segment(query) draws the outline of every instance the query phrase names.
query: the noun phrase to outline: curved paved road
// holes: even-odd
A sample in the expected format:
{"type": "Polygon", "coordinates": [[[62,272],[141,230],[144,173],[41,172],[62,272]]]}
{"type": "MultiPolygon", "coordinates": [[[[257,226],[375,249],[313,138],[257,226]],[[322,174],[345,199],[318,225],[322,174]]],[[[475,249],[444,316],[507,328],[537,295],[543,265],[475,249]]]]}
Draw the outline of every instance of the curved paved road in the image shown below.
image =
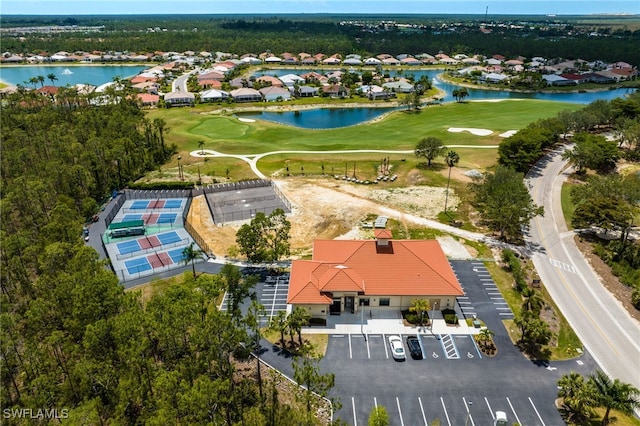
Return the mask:
{"type": "Polygon", "coordinates": [[[573,232],[569,232],[561,210],[560,195],[562,185],[571,171],[566,169],[567,161],[561,159],[562,148],[551,153],[541,159],[525,178],[535,204],[545,206],[545,215],[532,220],[529,233],[526,237],[528,249],[534,264],[546,288],[581,340],[602,369],[611,376],[640,388],[640,326],[602,284],[596,274],[577,247],[573,239],[573,232]]]}

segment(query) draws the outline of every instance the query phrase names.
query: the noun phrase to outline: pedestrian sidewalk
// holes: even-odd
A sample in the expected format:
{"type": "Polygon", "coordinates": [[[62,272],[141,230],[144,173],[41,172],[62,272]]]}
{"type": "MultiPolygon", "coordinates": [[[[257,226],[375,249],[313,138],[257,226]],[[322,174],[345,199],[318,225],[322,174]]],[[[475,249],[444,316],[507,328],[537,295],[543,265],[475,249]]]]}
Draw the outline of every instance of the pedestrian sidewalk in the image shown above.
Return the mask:
{"type": "Polygon", "coordinates": [[[467,326],[465,320],[460,320],[458,326],[453,326],[447,325],[443,319],[434,319],[433,329],[429,326],[420,327],[416,326],[405,326],[402,319],[365,319],[363,323],[338,323],[326,326],[303,327],[302,334],[396,334],[400,335],[415,334],[435,335],[456,334],[467,335],[479,333],[480,329],[467,326]]]}

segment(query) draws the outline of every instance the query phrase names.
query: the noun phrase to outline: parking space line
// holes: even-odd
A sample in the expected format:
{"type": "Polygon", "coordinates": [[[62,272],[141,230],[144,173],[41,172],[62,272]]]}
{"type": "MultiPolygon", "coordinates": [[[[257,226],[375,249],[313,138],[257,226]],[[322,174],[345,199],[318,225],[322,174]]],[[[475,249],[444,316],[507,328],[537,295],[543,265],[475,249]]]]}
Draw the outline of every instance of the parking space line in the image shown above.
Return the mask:
{"type": "Polygon", "coordinates": [[[374,397],[374,404],[375,408],[378,408],[377,399],[378,398],[374,397]]]}
{"type": "Polygon", "coordinates": [[[446,409],[446,406],[444,402],[443,397],[440,397],[441,402],[445,415],[447,422],[449,426],[452,426],[449,418],[448,413],[446,409]]]}
{"type": "Polygon", "coordinates": [[[512,404],[508,397],[506,397],[506,399],[515,417],[518,424],[521,424],[520,420],[517,415],[517,414],[514,409],[512,404]]]}
{"type": "Polygon", "coordinates": [[[385,336],[384,332],[382,335],[383,341],[383,345],[385,349],[385,353],[387,360],[389,357],[388,350],[385,337],[385,336]]]}
{"type": "Polygon", "coordinates": [[[546,426],[540,415],[531,398],[532,397],[528,397],[528,399],[532,406],[542,425],[542,426],[546,426]]]}
{"type": "Polygon", "coordinates": [[[493,421],[494,419],[495,421],[495,417],[492,409],[487,398],[488,397],[484,397],[484,399],[491,415],[493,421]]]}
{"type": "Polygon", "coordinates": [[[348,334],[349,347],[350,359],[352,359],[352,349],[351,338],[351,334],[348,334]]]}
{"type": "Polygon", "coordinates": [[[471,335],[467,336],[470,338],[473,344],[480,359],[482,359],[483,358],[478,346],[473,336],[471,335]]]}
{"type": "Polygon", "coordinates": [[[466,416],[465,424],[467,424],[467,420],[470,420],[472,426],[475,426],[475,424],[470,412],[470,408],[469,408],[472,403],[472,401],[467,402],[465,398],[466,397],[462,397],[463,401],[466,411],[466,416]]]}
{"type": "Polygon", "coordinates": [[[354,426],[357,426],[357,423],[356,410],[354,397],[351,398],[352,402],[352,407],[354,423],[354,426]]]}
{"type": "Polygon", "coordinates": [[[400,405],[398,396],[397,398],[396,396],[397,407],[399,412],[399,414],[401,425],[402,426],[404,426],[404,422],[403,419],[400,405]]]}
{"type": "Polygon", "coordinates": [[[428,424],[425,413],[422,402],[420,397],[418,397],[418,400],[420,407],[423,419],[425,426],[428,426],[428,424]]]}
{"type": "Polygon", "coordinates": [[[369,360],[371,358],[370,353],[369,339],[368,339],[366,334],[363,336],[365,337],[365,341],[367,346],[367,352],[369,360]]]}

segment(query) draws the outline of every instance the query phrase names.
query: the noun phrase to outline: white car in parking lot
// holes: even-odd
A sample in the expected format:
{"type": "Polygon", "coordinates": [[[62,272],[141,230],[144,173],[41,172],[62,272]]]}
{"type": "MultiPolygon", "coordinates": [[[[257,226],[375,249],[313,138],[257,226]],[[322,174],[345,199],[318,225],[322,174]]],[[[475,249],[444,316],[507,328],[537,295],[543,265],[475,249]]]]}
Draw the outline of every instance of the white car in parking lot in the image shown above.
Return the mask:
{"type": "Polygon", "coordinates": [[[391,348],[393,358],[397,360],[405,360],[406,356],[402,341],[402,339],[398,336],[393,335],[388,337],[388,341],[391,348]]]}
{"type": "Polygon", "coordinates": [[[502,411],[496,411],[495,415],[494,426],[508,426],[508,422],[506,413],[502,411]]]}

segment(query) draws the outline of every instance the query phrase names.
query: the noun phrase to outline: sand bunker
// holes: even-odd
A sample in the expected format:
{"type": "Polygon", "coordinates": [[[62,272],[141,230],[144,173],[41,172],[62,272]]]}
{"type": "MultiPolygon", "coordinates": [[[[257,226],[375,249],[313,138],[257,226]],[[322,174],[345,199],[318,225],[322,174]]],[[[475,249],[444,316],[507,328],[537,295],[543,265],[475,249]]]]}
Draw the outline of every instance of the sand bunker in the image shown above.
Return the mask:
{"type": "Polygon", "coordinates": [[[253,123],[256,121],[253,119],[243,118],[239,117],[238,120],[242,122],[249,123],[253,123]]]}
{"type": "Polygon", "coordinates": [[[512,136],[516,133],[517,133],[517,130],[509,130],[509,131],[499,134],[500,137],[506,138],[512,136]]]}
{"type": "Polygon", "coordinates": [[[458,128],[452,127],[447,129],[450,132],[459,133],[465,131],[477,136],[487,136],[492,135],[493,131],[487,129],[467,128],[458,128]]]}

